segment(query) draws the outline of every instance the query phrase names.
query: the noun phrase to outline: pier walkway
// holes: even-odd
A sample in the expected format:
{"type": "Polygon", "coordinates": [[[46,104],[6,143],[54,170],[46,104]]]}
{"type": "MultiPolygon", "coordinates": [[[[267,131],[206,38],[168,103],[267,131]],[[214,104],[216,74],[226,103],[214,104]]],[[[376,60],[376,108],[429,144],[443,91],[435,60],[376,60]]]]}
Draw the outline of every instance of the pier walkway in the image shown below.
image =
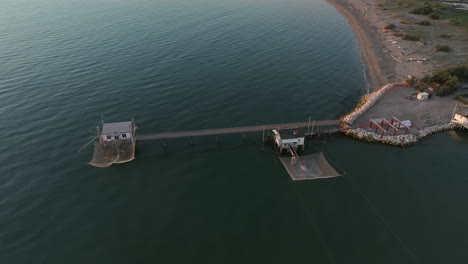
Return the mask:
{"type": "Polygon", "coordinates": [[[278,124],[262,125],[250,126],[238,127],[224,128],[210,129],[187,131],[169,132],[146,134],[137,135],[136,137],[138,141],[145,140],[151,140],[164,139],[188,137],[215,135],[230,134],[239,133],[256,132],[260,131],[276,129],[299,128],[308,128],[313,124],[314,127],[334,126],[338,126],[342,124],[349,124],[340,120],[325,120],[323,121],[303,122],[278,124]]]}

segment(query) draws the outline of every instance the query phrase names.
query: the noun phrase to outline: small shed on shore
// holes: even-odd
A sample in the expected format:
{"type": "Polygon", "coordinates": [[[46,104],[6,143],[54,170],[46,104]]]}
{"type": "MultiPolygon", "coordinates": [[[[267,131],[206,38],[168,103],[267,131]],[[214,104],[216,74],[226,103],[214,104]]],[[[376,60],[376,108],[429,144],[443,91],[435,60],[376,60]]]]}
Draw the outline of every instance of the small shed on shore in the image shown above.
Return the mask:
{"type": "Polygon", "coordinates": [[[417,94],[417,99],[420,100],[427,100],[429,98],[429,94],[426,92],[422,92],[417,94]]]}

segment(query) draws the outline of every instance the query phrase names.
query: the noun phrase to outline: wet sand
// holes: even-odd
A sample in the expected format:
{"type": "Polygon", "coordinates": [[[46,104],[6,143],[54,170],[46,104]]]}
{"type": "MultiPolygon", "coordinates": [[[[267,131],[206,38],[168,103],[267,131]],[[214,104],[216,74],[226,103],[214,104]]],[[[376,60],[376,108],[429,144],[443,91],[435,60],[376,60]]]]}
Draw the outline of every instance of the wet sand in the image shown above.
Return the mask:
{"type": "Polygon", "coordinates": [[[366,67],[366,76],[368,77],[372,90],[376,90],[388,83],[394,81],[393,78],[395,75],[393,62],[389,55],[383,51],[383,45],[380,39],[376,28],[371,27],[366,21],[365,14],[363,10],[355,8],[351,3],[345,0],[326,0],[331,4],[346,18],[353,29],[359,42],[362,57],[366,67]]]}

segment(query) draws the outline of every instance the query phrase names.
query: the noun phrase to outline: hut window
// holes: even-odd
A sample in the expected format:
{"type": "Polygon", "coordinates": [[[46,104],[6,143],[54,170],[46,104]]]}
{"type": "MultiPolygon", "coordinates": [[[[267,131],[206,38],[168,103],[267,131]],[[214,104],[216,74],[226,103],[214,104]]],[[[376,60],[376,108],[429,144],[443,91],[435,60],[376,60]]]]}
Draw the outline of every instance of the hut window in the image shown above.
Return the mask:
{"type": "Polygon", "coordinates": [[[126,138],[128,136],[126,134],[122,134],[122,138],[126,138]]]}
{"type": "Polygon", "coordinates": [[[119,140],[119,136],[115,136],[115,139],[118,140],[119,140]]]}
{"type": "Polygon", "coordinates": [[[108,135],[107,134],[107,139],[110,139],[108,140],[112,139],[112,137],[108,135]]]}

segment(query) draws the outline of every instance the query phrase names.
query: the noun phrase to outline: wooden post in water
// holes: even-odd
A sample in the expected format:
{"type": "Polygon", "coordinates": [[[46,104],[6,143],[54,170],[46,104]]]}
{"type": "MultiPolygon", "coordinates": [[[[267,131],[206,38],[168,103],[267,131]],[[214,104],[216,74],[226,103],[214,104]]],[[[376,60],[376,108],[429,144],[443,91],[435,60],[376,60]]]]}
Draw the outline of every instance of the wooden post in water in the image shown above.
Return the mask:
{"type": "Polygon", "coordinates": [[[265,129],[263,126],[263,130],[262,143],[262,147],[264,151],[265,136],[265,129]]]}
{"type": "Polygon", "coordinates": [[[101,142],[101,140],[102,140],[99,126],[97,126],[96,129],[97,137],[99,142],[101,142]]]}
{"type": "Polygon", "coordinates": [[[309,114],[308,127],[308,133],[310,133],[310,127],[311,117],[309,114]]]}

